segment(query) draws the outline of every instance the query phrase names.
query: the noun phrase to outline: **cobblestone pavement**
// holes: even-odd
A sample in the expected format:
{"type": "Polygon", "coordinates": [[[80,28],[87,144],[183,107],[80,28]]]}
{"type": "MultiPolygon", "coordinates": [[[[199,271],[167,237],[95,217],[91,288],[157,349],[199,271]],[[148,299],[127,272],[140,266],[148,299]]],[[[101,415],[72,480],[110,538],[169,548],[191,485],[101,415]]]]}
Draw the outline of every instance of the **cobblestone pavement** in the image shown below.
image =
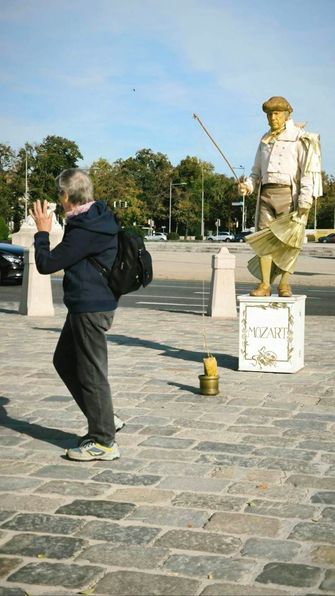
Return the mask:
{"type": "Polygon", "coordinates": [[[84,419],[52,368],[52,354],[65,317],[65,309],[57,306],[54,318],[30,318],[17,315],[17,304],[6,304],[0,309],[0,387],[2,418],[0,476],[1,497],[0,526],[0,595],[56,595],[67,594],[212,596],[249,594],[262,596],[335,594],[335,471],[334,318],[306,317],[306,367],[295,375],[237,372],[238,322],[205,319],[209,346],[217,358],[220,369],[220,394],[215,397],[200,397],[198,375],[202,373],[203,327],[202,316],[182,313],[119,308],[112,331],[108,338],[111,380],[116,411],[127,423],[118,436],[122,459],[111,462],[71,462],[64,458],[64,448],[73,444],[77,435],[87,432],[84,419]]]}

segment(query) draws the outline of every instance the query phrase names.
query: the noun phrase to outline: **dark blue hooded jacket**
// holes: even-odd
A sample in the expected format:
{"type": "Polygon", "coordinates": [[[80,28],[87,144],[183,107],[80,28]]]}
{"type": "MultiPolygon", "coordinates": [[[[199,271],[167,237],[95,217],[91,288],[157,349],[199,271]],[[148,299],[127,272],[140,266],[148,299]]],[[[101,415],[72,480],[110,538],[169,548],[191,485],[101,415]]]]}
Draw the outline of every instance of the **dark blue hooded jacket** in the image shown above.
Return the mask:
{"type": "Polygon", "coordinates": [[[116,308],[117,302],[106,281],[94,266],[88,261],[87,256],[94,256],[104,265],[110,268],[114,261],[117,251],[117,234],[119,227],[114,217],[103,201],[95,201],[88,211],[70,218],[66,225],[63,240],[50,252],[49,236],[48,232],[39,232],[35,234],[35,260],[38,271],[42,274],[50,274],[63,269],[65,273],[63,281],[64,302],[70,313],[80,313],[110,311],[116,308]]]}

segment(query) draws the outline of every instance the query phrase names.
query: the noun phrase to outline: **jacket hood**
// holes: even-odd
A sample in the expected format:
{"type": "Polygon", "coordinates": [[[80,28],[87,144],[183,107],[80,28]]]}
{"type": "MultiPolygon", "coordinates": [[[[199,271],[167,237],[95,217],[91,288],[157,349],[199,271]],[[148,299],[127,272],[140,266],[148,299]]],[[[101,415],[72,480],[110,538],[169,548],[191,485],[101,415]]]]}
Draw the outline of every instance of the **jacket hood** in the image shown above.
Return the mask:
{"type": "Polygon", "coordinates": [[[73,217],[65,224],[69,227],[75,227],[102,234],[113,235],[119,231],[120,227],[117,223],[113,214],[108,208],[105,202],[98,200],[100,201],[95,201],[88,211],[73,217]]]}

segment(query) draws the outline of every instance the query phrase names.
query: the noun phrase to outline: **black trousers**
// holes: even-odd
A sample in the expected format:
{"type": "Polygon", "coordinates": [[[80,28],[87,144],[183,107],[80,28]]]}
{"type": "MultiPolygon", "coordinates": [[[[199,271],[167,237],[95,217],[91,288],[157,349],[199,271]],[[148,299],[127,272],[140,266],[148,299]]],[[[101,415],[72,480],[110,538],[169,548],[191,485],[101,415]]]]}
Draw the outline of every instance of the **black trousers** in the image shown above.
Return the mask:
{"type": "Polygon", "coordinates": [[[53,362],[58,373],[87,419],[88,423],[88,433],[90,438],[103,445],[108,445],[114,442],[115,432],[114,417],[110,386],[108,380],[108,367],[106,333],[112,325],[114,311],[89,313],[68,314],[55,351],[53,362]]]}

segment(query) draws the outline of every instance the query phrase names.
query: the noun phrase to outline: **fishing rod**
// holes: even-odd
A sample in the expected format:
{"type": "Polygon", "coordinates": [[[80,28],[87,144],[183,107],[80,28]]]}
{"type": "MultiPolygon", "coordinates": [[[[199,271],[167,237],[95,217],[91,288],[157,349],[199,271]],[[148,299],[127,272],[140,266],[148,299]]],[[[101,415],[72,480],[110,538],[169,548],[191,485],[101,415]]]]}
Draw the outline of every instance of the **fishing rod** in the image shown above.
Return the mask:
{"type": "Polygon", "coordinates": [[[205,132],[219,152],[225,161],[232,172],[237,182],[241,182],[240,181],[228,159],[227,159],[218,145],[206,128],[202,122],[197,114],[193,113],[193,118],[196,119],[205,132]]]}

